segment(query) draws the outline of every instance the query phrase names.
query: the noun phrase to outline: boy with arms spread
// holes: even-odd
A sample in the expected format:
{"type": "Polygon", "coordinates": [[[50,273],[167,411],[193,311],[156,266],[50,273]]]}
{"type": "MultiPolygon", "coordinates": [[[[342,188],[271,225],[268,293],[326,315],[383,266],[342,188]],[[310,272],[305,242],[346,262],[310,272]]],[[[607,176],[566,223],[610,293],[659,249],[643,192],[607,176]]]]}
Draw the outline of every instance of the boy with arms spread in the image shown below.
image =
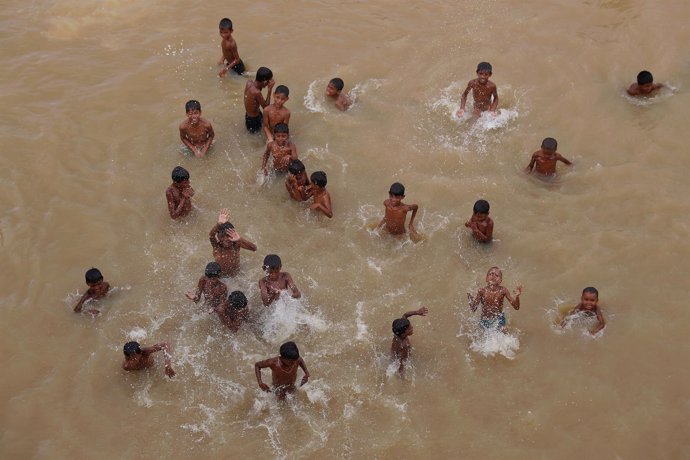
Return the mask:
{"type": "Polygon", "coordinates": [[[648,71],[644,70],[639,72],[637,76],[637,83],[631,84],[627,91],[628,95],[633,96],[649,96],[656,91],[666,86],[662,84],[655,84],[653,81],[653,75],[648,71]]]}
{"type": "Polygon", "coordinates": [[[288,176],[285,183],[288,192],[291,198],[297,201],[306,201],[311,195],[312,191],[311,184],[305,170],[305,166],[300,160],[296,159],[291,161],[288,168],[288,176]]]}
{"type": "Polygon", "coordinates": [[[490,204],[485,200],[479,200],[475,202],[473,209],[473,214],[470,220],[464,224],[465,226],[471,229],[473,237],[479,242],[488,243],[492,241],[492,234],[494,225],[492,220],[489,216],[490,204]]]}
{"type": "Polygon", "coordinates": [[[125,358],[122,364],[123,369],[127,371],[135,371],[150,368],[154,365],[154,360],[153,353],[163,351],[165,359],[165,373],[170,379],[176,374],[171,365],[171,358],[169,345],[165,343],[156,344],[150,347],[142,348],[138,342],[132,341],[125,344],[123,350],[125,358]]]}
{"type": "Polygon", "coordinates": [[[221,272],[221,266],[216,262],[211,262],[206,265],[205,274],[199,279],[197,288],[195,293],[190,291],[185,294],[188,299],[198,303],[203,295],[205,303],[210,307],[209,313],[213,311],[219,305],[225,301],[227,294],[227,286],[220,280],[221,272]]]}
{"type": "Polygon", "coordinates": [[[189,182],[190,178],[188,171],[180,166],[176,166],[171,173],[173,183],[167,188],[165,193],[169,212],[171,218],[176,219],[187,216],[192,211],[192,204],[191,199],[194,194],[194,191],[189,182]]]}
{"type": "Polygon", "coordinates": [[[345,111],[351,106],[352,102],[346,95],[342,94],[342,91],[344,87],[344,83],[342,79],[337,77],[332,79],[331,79],[326,89],[326,96],[336,101],[335,102],[335,106],[338,110],[345,111]]]}
{"type": "Polygon", "coordinates": [[[221,42],[222,56],[217,65],[222,66],[222,67],[218,75],[220,77],[224,77],[230,69],[231,69],[239,75],[243,74],[245,70],[245,66],[241,59],[240,59],[236,42],[232,36],[233,29],[233,25],[231,20],[227,18],[223,18],[219,24],[219,33],[222,38],[221,42]]]}
{"type": "Polygon", "coordinates": [[[409,357],[411,349],[411,344],[409,338],[413,333],[413,328],[410,322],[407,318],[415,315],[426,316],[428,312],[428,307],[422,307],[415,311],[411,311],[406,313],[400,318],[393,321],[392,325],[392,329],[394,336],[391,347],[391,356],[394,361],[399,361],[398,373],[402,375],[404,371],[405,364],[409,357]]]}
{"type": "Polygon", "coordinates": [[[384,217],[376,227],[377,229],[382,227],[389,233],[395,235],[401,235],[406,233],[405,224],[406,216],[408,212],[412,211],[409,227],[410,235],[418,235],[414,226],[414,222],[418,209],[418,204],[406,205],[402,201],[405,197],[405,187],[400,183],[397,182],[392,184],[389,190],[389,199],[384,201],[385,213],[384,217]]]}
{"type": "Polygon", "coordinates": [[[561,327],[565,327],[570,318],[579,313],[583,313],[589,316],[595,315],[598,323],[590,332],[591,335],[594,335],[604,328],[606,324],[601,310],[598,304],[598,290],[593,287],[586,287],[582,292],[580,303],[571,310],[564,318],[560,324],[561,327]]]}
{"type": "Polygon", "coordinates": [[[290,111],[284,105],[289,99],[289,90],[285,85],[280,85],[275,89],[274,96],[274,103],[264,109],[263,129],[269,143],[274,140],[272,132],[273,129],[277,124],[282,123],[289,125],[290,115],[290,111]]]}
{"type": "Polygon", "coordinates": [[[300,298],[301,294],[294,282],[290,274],[286,272],[281,272],[282,262],[279,256],[274,254],[270,254],[265,257],[263,264],[263,269],[267,275],[260,279],[259,284],[261,294],[261,298],[264,306],[268,306],[280,297],[281,291],[289,289],[293,298],[300,298]]]}
{"type": "Polygon", "coordinates": [[[283,123],[279,123],[274,126],[274,140],[268,143],[263,157],[262,168],[263,175],[268,175],[268,160],[271,153],[273,157],[273,166],[276,171],[283,172],[287,171],[291,161],[297,159],[297,151],[296,147],[289,138],[289,128],[287,124],[283,123]]]}
{"type": "Polygon", "coordinates": [[[311,192],[314,199],[313,203],[310,206],[310,210],[319,211],[321,212],[329,218],[333,217],[332,207],[330,195],[326,189],[327,179],[326,173],[322,171],[315,171],[311,176],[312,187],[311,192]]]}
{"type": "Polygon", "coordinates": [[[211,123],[201,117],[201,107],[199,102],[195,100],[191,100],[186,103],[185,108],[188,118],[179,125],[180,137],[184,145],[188,147],[193,153],[198,158],[204,157],[212,143],[215,135],[211,123]]]}
{"type": "Polygon", "coordinates": [[[221,266],[221,276],[234,276],[238,273],[240,266],[240,256],[239,252],[241,248],[256,251],[257,248],[255,244],[241,237],[234,228],[234,226],[228,221],[230,212],[226,209],[221,209],[218,219],[218,223],[209,231],[209,239],[213,249],[213,254],[216,261],[221,266]]]}
{"type": "Polygon", "coordinates": [[[257,70],[255,79],[247,82],[244,93],[245,117],[245,125],[247,130],[251,133],[257,133],[262,129],[263,121],[263,116],[260,109],[270,105],[271,93],[274,84],[272,71],[265,67],[261,67],[257,70]],[[268,88],[267,98],[265,100],[261,92],[263,88],[268,88]]]}
{"type": "Polygon", "coordinates": [[[480,62],[477,68],[477,78],[470,81],[461,98],[461,106],[456,115],[461,118],[465,112],[465,107],[469,91],[472,90],[473,100],[474,100],[473,115],[479,117],[481,113],[487,110],[495,116],[498,103],[497,86],[488,79],[492,74],[492,67],[490,63],[486,62],[480,62]]]}
{"type": "MultiPolygon", "coordinates": [[[[105,282],[99,269],[95,268],[91,268],[85,272],[85,280],[89,288],[83,295],[75,306],[73,311],[76,313],[80,313],[85,302],[92,299],[97,300],[103,298],[109,290],[109,283],[105,282]]],[[[101,313],[96,309],[90,309],[85,312],[95,315],[101,313]]]]}
{"type": "Polygon", "coordinates": [[[486,276],[487,286],[479,289],[475,298],[468,292],[469,305],[472,311],[476,311],[478,304],[482,305],[480,324],[483,329],[498,328],[501,332],[505,331],[506,321],[503,311],[503,305],[504,299],[508,300],[515,310],[520,309],[520,296],[522,292],[522,286],[518,286],[515,291],[515,299],[512,298],[509,290],[501,285],[502,279],[502,271],[497,267],[491,267],[486,276]]]}
{"type": "Polygon", "coordinates": [[[242,323],[246,321],[248,313],[247,308],[247,297],[240,291],[233,291],[226,300],[216,307],[215,310],[221,322],[233,332],[237,332],[242,323]]]}
{"type": "Polygon", "coordinates": [[[553,138],[545,138],[541,145],[541,149],[537,151],[533,154],[530,162],[524,171],[528,174],[531,174],[532,170],[535,169],[537,173],[543,176],[552,176],[556,174],[556,165],[559,160],[567,165],[573,165],[570,161],[566,159],[556,152],[557,146],[557,141],[553,138]]]}
{"type": "Polygon", "coordinates": [[[307,383],[310,376],[304,361],[300,356],[298,348],[294,342],[286,342],[280,346],[280,356],[255,363],[255,374],[260,388],[266,392],[274,392],[279,400],[284,400],[288,393],[294,393],[298,367],[302,368],[304,375],[299,386],[302,386],[307,383]],[[272,389],[262,381],[261,372],[262,368],[270,368],[272,376],[272,389]]]}

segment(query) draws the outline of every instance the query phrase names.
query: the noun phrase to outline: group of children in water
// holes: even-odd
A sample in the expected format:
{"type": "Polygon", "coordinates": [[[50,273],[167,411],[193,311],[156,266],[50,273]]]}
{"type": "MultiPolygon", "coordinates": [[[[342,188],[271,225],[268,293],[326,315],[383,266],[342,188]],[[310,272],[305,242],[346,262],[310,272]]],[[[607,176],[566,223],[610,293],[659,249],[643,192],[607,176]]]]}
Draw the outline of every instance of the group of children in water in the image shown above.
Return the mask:
{"type": "MultiPolygon", "coordinates": [[[[250,134],[264,132],[267,142],[261,165],[262,174],[268,174],[270,156],[274,171],[288,173],[285,183],[289,196],[296,201],[314,200],[309,208],[332,218],[333,214],[330,195],[326,189],[327,179],[325,172],[316,170],[308,179],[304,164],[298,159],[297,150],[289,137],[290,111],[283,105],[289,100],[289,88],[280,84],[273,92],[274,82],[271,70],[260,66],[254,79],[247,82],[244,92],[245,125],[250,134]],[[265,87],[268,91],[265,99],[262,92],[265,87]]],[[[229,292],[221,277],[234,277],[240,271],[240,249],[256,251],[257,245],[243,238],[229,221],[230,215],[228,209],[221,209],[216,223],[208,233],[215,261],[208,263],[195,291],[186,293],[187,298],[197,303],[203,300],[210,313],[216,313],[223,324],[235,333],[247,319],[247,297],[240,291],[229,292]]],[[[303,370],[302,386],[309,380],[309,373],[295,342],[287,342],[280,346],[280,355],[254,364],[258,386],[265,391],[273,391],[281,399],[294,390],[298,367],[303,370]],[[262,368],[271,368],[273,389],[262,381],[261,372],[262,368]]],[[[482,329],[504,331],[507,323],[502,307],[506,299],[516,311],[520,308],[521,285],[512,293],[502,285],[502,271],[497,267],[491,267],[486,276],[486,285],[474,294],[468,293],[469,308],[474,312],[481,305],[479,325],[482,329]]],[[[388,199],[384,201],[384,216],[376,227],[394,235],[408,234],[415,242],[419,236],[414,225],[418,204],[404,204],[405,186],[396,182],[390,186],[388,199]],[[412,212],[408,223],[406,215],[412,212]]],[[[214,132],[210,122],[201,117],[201,104],[192,99],[185,104],[187,118],[179,126],[181,142],[197,157],[205,156],[214,140],[214,132]]],[[[482,61],[477,68],[477,78],[470,81],[462,94],[460,108],[455,115],[463,117],[468,95],[471,90],[474,102],[472,113],[477,118],[487,111],[496,116],[498,97],[496,85],[488,79],[492,76],[492,65],[482,61]]],[[[282,271],[282,263],[279,255],[269,254],[264,258],[263,267],[266,274],[259,282],[262,304],[268,307],[286,291],[294,298],[300,298],[301,294],[290,274],[282,271]]],[[[177,165],[172,172],[172,183],[165,192],[170,218],[177,219],[190,215],[194,193],[187,169],[177,165]]],[[[123,369],[130,371],[148,368],[154,365],[153,353],[164,351],[166,376],[173,377],[169,344],[164,343],[142,348],[138,342],[129,342],[124,345],[123,369]]],[[[427,307],[405,313],[392,323],[393,340],[390,355],[399,365],[398,372],[403,373],[411,348],[409,337],[414,332],[408,317],[428,315],[427,307]]],[[[239,55],[231,21],[225,17],[219,24],[222,54],[218,76],[223,77],[231,70],[240,75],[244,74],[245,66],[239,55]]],[[[544,139],[539,150],[533,154],[525,172],[547,177],[555,175],[557,162],[573,164],[557,152],[557,141],[550,137],[544,139]]],[[[590,331],[593,335],[605,328],[605,321],[598,303],[598,291],[592,286],[583,290],[579,303],[567,313],[560,323],[563,328],[573,316],[580,314],[594,316],[598,324],[590,331]]],[[[479,200],[474,204],[472,217],[465,223],[475,240],[481,243],[491,243],[494,224],[489,216],[490,206],[486,200],[479,200]]],[[[88,288],[73,310],[98,315],[97,309],[82,310],[86,301],[104,298],[110,287],[98,269],[92,268],[84,274],[88,288]]],[[[649,96],[664,86],[653,82],[652,74],[643,70],[626,92],[632,96],[649,96]]],[[[344,83],[339,77],[329,82],[325,92],[338,110],[347,111],[353,102],[343,93],[344,83]]]]}

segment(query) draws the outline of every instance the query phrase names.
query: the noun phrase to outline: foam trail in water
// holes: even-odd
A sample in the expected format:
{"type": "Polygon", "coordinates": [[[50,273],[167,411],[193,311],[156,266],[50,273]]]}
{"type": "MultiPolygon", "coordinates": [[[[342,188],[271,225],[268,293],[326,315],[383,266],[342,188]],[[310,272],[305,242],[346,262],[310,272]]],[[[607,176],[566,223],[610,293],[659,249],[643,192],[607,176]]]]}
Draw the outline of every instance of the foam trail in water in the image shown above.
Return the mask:
{"type": "Polygon", "coordinates": [[[303,299],[293,299],[285,290],[278,299],[270,305],[263,321],[262,334],[264,339],[272,343],[281,343],[289,338],[303,328],[319,332],[325,331],[328,325],[326,321],[314,314],[309,313],[305,305],[306,301],[303,299]]]}
{"type": "Polygon", "coordinates": [[[306,94],[304,98],[304,107],[308,110],[313,113],[321,113],[325,112],[325,106],[324,104],[325,98],[323,94],[325,90],[326,85],[324,85],[318,80],[314,80],[316,81],[311,82],[309,86],[306,94]],[[323,88],[323,91],[319,91],[318,87],[319,88],[323,88]]]}
{"type": "Polygon", "coordinates": [[[511,360],[515,358],[516,352],[519,348],[519,340],[516,335],[509,333],[505,333],[495,329],[488,329],[475,332],[472,337],[472,341],[470,345],[471,350],[487,357],[499,354],[511,360]]]}

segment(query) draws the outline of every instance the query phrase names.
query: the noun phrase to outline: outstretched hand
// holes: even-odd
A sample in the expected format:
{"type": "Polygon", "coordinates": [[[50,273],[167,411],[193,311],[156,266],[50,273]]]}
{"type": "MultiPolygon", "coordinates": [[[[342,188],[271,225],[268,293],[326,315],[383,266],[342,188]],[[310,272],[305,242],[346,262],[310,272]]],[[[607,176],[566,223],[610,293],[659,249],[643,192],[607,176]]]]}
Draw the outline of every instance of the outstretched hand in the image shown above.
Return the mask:
{"type": "Polygon", "coordinates": [[[521,295],[522,293],[522,289],[523,289],[521,285],[518,285],[514,292],[516,297],[521,295]]]}
{"type": "Polygon", "coordinates": [[[456,112],[456,116],[458,117],[462,117],[464,115],[465,111],[464,109],[460,109],[456,112]]]}
{"type": "Polygon", "coordinates": [[[226,233],[226,235],[230,237],[231,241],[236,242],[240,240],[241,238],[240,236],[234,228],[232,229],[227,229],[225,233],[226,233]]]}
{"type": "Polygon", "coordinates": [[[174,370],[173,370],[171,366],[166,364],[165,367],[165,374],[170,378],[174,377],[176,374],[174,370]]]}
{"type": "Polygon", "coordinates": [[[229,209],[225,208],[222,208],[219,213],[218,219],[218,223],[221,224],[228,222],[230,215],[229,209]]]}
{"type": "Polygon", "coordinates": [[[425,305],[417,310],[416,314],[420,316],[426,316],[428,313],[428,309],[425,305]]]}
{"type": "Polygon", "coordinates": [[[262,382],[259,385],[262,390],[266,392],[270,392],[270,389],[268,385],[262,382]]]}

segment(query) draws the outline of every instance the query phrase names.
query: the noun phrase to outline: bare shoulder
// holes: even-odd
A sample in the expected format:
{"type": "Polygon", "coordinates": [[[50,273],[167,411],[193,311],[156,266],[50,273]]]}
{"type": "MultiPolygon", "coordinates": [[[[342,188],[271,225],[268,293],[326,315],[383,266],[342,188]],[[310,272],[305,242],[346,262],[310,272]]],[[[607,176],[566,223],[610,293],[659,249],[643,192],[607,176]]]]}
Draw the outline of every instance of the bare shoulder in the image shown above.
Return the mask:
{"type": "Polygon", "coordinates": [[[180,123],[179,128],[182,132],[182,130],[187,130],[189,125],[189,121],[190,120],[186,119],[180,123]]]}

